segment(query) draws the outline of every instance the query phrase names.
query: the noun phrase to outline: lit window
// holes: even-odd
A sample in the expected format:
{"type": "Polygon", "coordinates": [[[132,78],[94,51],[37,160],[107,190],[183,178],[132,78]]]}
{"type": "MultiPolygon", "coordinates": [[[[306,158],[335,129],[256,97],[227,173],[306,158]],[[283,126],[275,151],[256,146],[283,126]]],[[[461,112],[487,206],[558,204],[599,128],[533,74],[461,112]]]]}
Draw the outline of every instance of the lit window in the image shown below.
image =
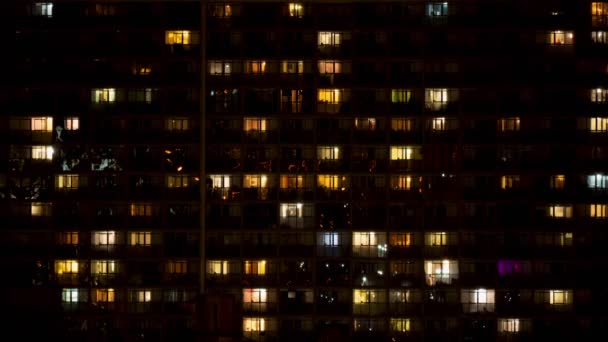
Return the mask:
{"type": "Polygon", "coordinates": [[[66,274],[77,274],[79,271],[79,264],[77,260],[56,260],[55,263],[55,274],[59,275],[66,274]]]}
{"type": "Polygon", "coordinates": [[[96,289],[95,292],[95,300],[96,302],[107,303],[113,303],[115,300],[115,290],[110,288],[108,289],[96,289]]]}
{"type": "Polygon", "coordinates": [[[318,92],[318,102],[320,102],[330,104],[338,104],[342,102],[343,102],[343,90],[341,89],[319,89],[318,92]]]}
{"type": "Polygon", "coordinates": [[[561,190],[565,188],[565,175],[554,175],[550,177],[550,188],[558,190],[561,190]]]}
{"type": "Polygon", "coordinates": [[[589,131],[594,132],[600,132],[604,133],[608,132],[608,117],[591,117],[593,118],[589,118],[589,131]]]}
{"type": "Polygon", "coordinates": [[[549,304],[554,305],[564,305],[571,304],[572,302],[572,291],[570,290],[550,290],[549,293],[549,304]]]}
{"type": "Polygon", "coordinates": [[[334,175],[318,175],[317,178],[317,186],[320,187],[329,189],[333,190],[337,190],[341,189],[341,186],[342,182],[346,180],[344,176],[334,175]]]}
{"type": "Polygon", "coordinates": [[[265,320],[264,318],[243,318],[243,331],[246,332],[262,332],[266,331],[265,320]]]}
{"type": "Polygon", "coordinates": [[[62,301],[66,303],[75,303],[79,302],[79,290],[75,288],[64,288],[62,291],[62,301]]]}
{"type": "Polygon", "coordinates": [[[232,9],[230,4],[212,4],[210,10],[211,16],[221,18],[227,18],[232,16],[232,9]]]}
{"type": "Polygon", "coordinates": [[[448,3],[446,2],[431,2],[427,4],[427,13],[426,11],[427,16],[432,17],[446,17],[448,14],[448,3]]]}
{"type": "Polygon", "coordinates": [[[245,73],[258,74],[262,74],[266,72],[266,62],[261,60],[250,60],[244,62],[244,71],[245,73]]]}
{"type": "Polygon", "coordinates": [[[318,70],[320,74],[338,74],[342,72],[342,63],[341,61],[333,60],[321,60],[319,61],[318,62],[318,70]]]}
{"type": "Polygon", "coordinates": [[[52,17],[53,15],[53,3],[49,2],[37,2],[33,4],[33,15],[37,16],[52,17]]]}
{"type": "Polygon", "coordinates": [[[147,64],[135,64],[132,69],[132,74],[135,75],[146,76],[151,74],[151,70],[152,70],[151,66],[147,64]]]}
{"type": "Polygon", "coordinates": [[[190,178],[189,176],[181,175],[168,175],[167,178],[167,187],[170,188],[186,188],[190,186],[189,182],[190,178]]]}
{"type": "Polygon", "coordinates": [[[145,103],[149,104],[152,103],[153,97],[154,92],[156,91],[151,88],[145,88],[143,89],[138,89],[130,90],[128,93],[128,101],[132,103],[145,103]]]}
{"type": "Polygon", "coordinates": [[[266,263],[265,259],[260,261],[244,261],[245,265],[245,274],[256,275],[265,275],[266,273],[266,263]]]}
{"type": "Polygon", "coordinates": [[[548,207],[548,214],[550,217],[557,218],[571,218],[572,216],[572,206],[558,205],[553,205],[548,207]]]}
{"type": "Polygon", "coordinates": [[[341,43],[342,34],[339,32],[319,32],[318,35],[318,45],[321,46],[332,46],[336,47],[340,45],[341,43]]]}
{"type": "Polygon", "coordinates": [[[32,146],[31,151],[31,158],[37,160],[53,160],[54,150],[53,146],[32,146]]]}
{"type": "Polygon", "coordinates": [[[190,129],[191,127],[190,119],[186,118],[171,118],[166,120],[165,126],[168,131],[185,131],[190,129]]]}
{"type": "Polygon", "coordinates": [[[91,92],[91,98],[93,103],[114,103],[116,100],[116,89],[112,88],[103,88],[101,89],[93,89],[91,92]]]}
{"type": "Polygon", "coordinates": [[[51,216],[51,203],[33,202],[31,204],[31,216],[51,216]]]}
{"type": "Polygon", "coordinates": [[[131,232],[130,235],[130,245],[133,246],[150,246],[151,244],[151,236],[152,238],[151,232],[131,232]]]}
{"type": "Polygon", "coordinates": [[[70,232],[65,232],[61,233],[60,239],[60,243],[68,245],[77,245],[79,242],[79,233],[74,231],[68,231],[70,232]]]}
{"type": "Polygon", "coordinates": [[[604,26],[608,24],[608,2],[591,2],[591,6],[592,26],[604,26]]]}
{"type": "Polygon", "coordinates": [[[165,31],[165,44],[170,45],[187,45],[199,43],[193,38],[195,38],[194,34],[190,31],[186,30],[174,30],[170,31],[165,31]]]}
{"type": "Polygon", "coordinates": [[[463,305],[463,310],[465,313],[486,312],[494,312],[495,296],[495,290],[488,290],[481,288],[483,289],[467,290],[461,290],[461,302],[463,305]]]}
{"type": "Polygon", "coordinates": [[[588,205],[589,209],[589,216],[593,218],[606,218],[608,214],[608,205],[604,204],[590,204],[588,205]]]}
{"type": "Polygon", "coordinates": [[[410,102],[412,95],[412,91],[407,89],[392,89],[391,92],[391,102],[394,103],[406,103],[410,102]]]}
{"type": "Polygon", "coordinates": [[[558,233],[558,239],[557,243],[562,247],[567,246],[572,246],[573,240],[573,233],[571,232],[560,232],[562,233],[558,233]]]}
{"type": "Polygon", "coordinates": [[[302,18],[303,16],[303,5],[300,3],[289,3],[288,6],[289,12],[289,16],[291,17],[302,18]]]}
{"type": "Polygon", "coordinates": [[[116,262],[112,260],[92,260],[91,263],[91,273],[94,274],[100,274],[102,275],[113,274],[117,273],[116,262]]]}
{"type": "Polygon", "coordinates": [[[391,160],[422,160],[421,148],[412,146],[391,146],[390,151],[390,156],[391,160]]]}
{"type": "Polygon", "coordinates": [[[431,129],[434,131],[445,131],[446,129],[446,121],[445,117],[438,117],[436,118],[432,118],[431,121],[431,129]]]}
{"type": "Polygon", "coordinates": [[[505,333],[518,333],[520,330],[520,319],[498,319],[498,323],[497,326],[498,332],[505,333]]]}
{"type": "Polygon", "coordinates": [[[188,264],[187,261],[183,260],[172,260],[167,262],[167,273],[174,274],[183,274],[187,273],[187,268],[188,264]]]}
{"type": "MultiPolygon", "coordinates": [[[[281,175],[280,178],[280,188],[283,189],[302,189],[306,188],[306,184],[304,182],[304,176],[300,175],[281,175]]],[[[264,181],[264,188],[266,184],[266,181],[264,181]]],[[[266,176],[263,177],[266,178],[266,176]]]]}
{"type": "Polygon", "coordinates": [[[228,175],[210,175],[209,178],[211,179],[213,188],[225,189],[230,188],[231,183],[230,180],[230,176],[228,175]]]}
{"type": "Polygon", "coordinates": [[[281,204],[280,207],[280,213],[282,218],[302,218],[303,216],[303,209],[302,211],[303,205],[300,203],[292,203],[290,204],[281,204]]]}
{"type": "Polygon", "coordinates": [[[208,65],[209,70],[209,74],[214,75],[230,75],[232,72],[232,64],[231,62],[223,61],[210,61],[208,65]]]}
{"type": "Polygon", "coordinates": [[[607,44],[608,42],[608,35],[606,31],[592,31],[591,34],[592,42],[597,43],[603,44],[607,44]]]}
{"type": "Polygon", "coordinates": [[[416,184],[421,182],[421,177],[417,178],[409,175],[392,175],[391,178],[391,189],[397,191],[407,191],[416,188],[416,184]]]}
{"type": "Polygon", "coordinates": [[[549,32],[547,37],[548,39],[548,43],[553,46],[572,45],[573,43],[573,32],[571,31],[561,31],[557,30],[559,31],[551,31],[549,32]]]}
{"type": "Polygon", "coordinates": [[[303,74],[304,70],[304,62],[300,60],[283,60],[285,61],[281,61],[281,73],[286,74],[303,74]]]}
{"type": "Polygon", "coordinates": [[[501,176],[500,183],[501,189],[504,190],[512,189],[517,188],[518,185],[520,181],[520,176],[516,175],[508,175],[506,176],[501,176]]]}
{"type": "Polygon", "coordinates": [[[400,318],[391,318],[390,321],[390,330],[393,332],[409,332],[411,329],[411,324],[410,319],[400,318]]]}
{"type": "Polygon", "coordinates": [[[390,233],[390,245],[396,247],[408,247],[411,245],[412,239],[412,233],[390,233]]]}
{"type": "Polygon", "coordinates": [[[114,245],[116,242],[116,232],[114,231],[94,231],[96,232],[92,232],[91,243],[93,245],[114,245]]]}
{"type": "Polygon", "coordinates": [[[78,188],[79,184],[79,175],[73,174],[69,174],[65,175],[56,175],[55,178],[55,188],[58,189],[75,190],[78,188]]]}
{"type": "Polygon", "coordinates": [[[243,130],[246,131],[266,131],[267,129],[267,120],[266,118],[254,117],[245,117],[244,120],[244,125],[243,130]]]}
{"type": "Polygon", "coordinates": [[[325,246],[340,246],[340,236],[339,234],[335,232],[330,232],[332,233],[323,233],[321,234],[322,238],[321,237],[322,245],[325,246]]]}
{"type": "Polygon", "coordinates": [[[210,274],[224,275],[228,274],[228,261],[224,260],[211,260],[207,261],[207,273],[210,274]]]}
{"type": "Polygon", "coordinates": [[[608,89],[598,88],[596,89],[592,89],[590,92],[590,98],[591,102],[596,103],[604,103],[607,101],[608,97],[608,89]]]}
{"type": "Polygon", "coordinates": [[[380,291],[381,290],[353,289],[353,304],[361,304],[374,303],[378,303],[382,301],[382,295],[380,291]]]}
{"type": "MultiPolygon", "coordinates": [[[[267,188],[268,186],[268,177],[269,176],[256,174],[257,175],[244,175],[243,187],[246,188],[267,188]]],[[[229,180],[224,179],[223,183],[225,187],[229,186],[229,180]]],[[[222,176],[225,177],[230,177],[228,176],[222,176]]]]}
{"type": "Polygon", "coordinates": [[[428,233],[425,233],[425,238],[427,247],[428,246],[447,246],[447,233],[445,232],[432,232],[428,233]]]}
{"type": "Polygon", "coordinates": [[[431,260],[429,261],[425,261],[425,269],[426,281],[427,285],[432,286],[439,284],[451,284],[453,280],[458,278],[458,265],[457,261],[443,260],[431,260]]]}
{"type": "Polygon", "coordinates": [[[375,131],[377,127],[377,120],[374,118],[355,118],[354,121],[354,125],[356,130],[365,131],[375,131]]]}
{"type": "Polygon", "coordinates": [[[53,129],[53,118],[51,117],[32,117],[31,120],[31,129],[32,131],[36,131],[51,132],[53,129]]]}
{"type": "Polygon", "coordinates": [[[432,105],[430,106],[439,105],[444,105],[448,103],[448,90],[445,88],[430,88],[425,90],[425,101],[426,103],[432,105]]]}
{"type": "Polygon", "coordinates": [[[352,241],[353,255],[357,256],[366,257],[386,257],[388,249],[386,242],[386,233],[368,232],[352,232],[352,241]]]}
{"type": "Polygon", "coordinates": [[[589,188],[596,189],[608,189],[608,175],[600,174],[594,174],[596,175],[591,175],[587,176],[587,185],[589,188]]]}
{"type": "Polygon", "coordinates": [[[520,129],[520,118],[518,117],[507,117],[509,118],[504,118],[498,119],[498,130],[501,132],[515,131],[519,131],[520,129]]]}
{"type": "Polygon", "coordinates": [[[135,301],[139,303],[146,303],[151,302],[151,291],[149,290],[137,290],[135,293],[135,301]]]}
{"type": "Polygon", "coordinates": [[[130,216],[152,216],[152,205],[148,203],[134,203],[130,204],[130,216]]]}
{"type": "Polygon", "coordinates": [[[317,149],[317,158],[320,159],[333,160],[337,160],[341,159],[340,148],[336,146],[318,146],[317,149]]]}
{"type": "Polygon", "coordinates": [[[266,303],[267,301],[267,289],[261,288],[257,288],[259,289],[243,289],[243,302],[246,303],[266,303]]]}
{"type": "Polygon", "coordinates": [[[64,128],[67,130],[79,130],[79,118],[77,117],[68,117],[64,119],[64,128]]]}
{"type": "Polygon", "coordinates": [[[409,132],[413,130],[414,126],[414,119],[412,118],[392,118],[391,121],[391,129],[395,131],[400,131],[409,132]]]}

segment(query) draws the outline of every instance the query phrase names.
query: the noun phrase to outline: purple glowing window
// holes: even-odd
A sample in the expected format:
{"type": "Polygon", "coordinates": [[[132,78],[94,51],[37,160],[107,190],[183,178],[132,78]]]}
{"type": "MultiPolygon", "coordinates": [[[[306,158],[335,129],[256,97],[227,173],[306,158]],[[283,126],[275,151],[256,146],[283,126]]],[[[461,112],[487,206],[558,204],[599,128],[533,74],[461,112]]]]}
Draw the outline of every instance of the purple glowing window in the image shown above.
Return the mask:
{"type": "Polygon", "coordinates": [[[501,275],[505,275],[521,273],[523,272],[523,268],[522,263],[521,261],[511,260],[499,260],[498,263],[498,274],[501,275]]]}

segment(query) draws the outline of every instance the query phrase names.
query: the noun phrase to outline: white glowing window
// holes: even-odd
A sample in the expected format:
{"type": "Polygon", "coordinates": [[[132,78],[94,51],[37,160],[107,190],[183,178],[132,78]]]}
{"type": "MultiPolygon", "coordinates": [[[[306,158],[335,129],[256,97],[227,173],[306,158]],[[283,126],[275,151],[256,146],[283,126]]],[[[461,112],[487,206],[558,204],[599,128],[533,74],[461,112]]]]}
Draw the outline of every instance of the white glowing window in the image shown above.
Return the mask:
{"type": "Polygon", "coordinates": [[[211,274],[224,275],[228,274],[228,261],[224,260],[211,260],[207,261],[207,274],[211,274]]]}
{"type": "Polygon", "coordinates": [[[53,129],[53,118],[51,117],[32,117],[31,120],[31,129],[32,131],[36,131],[51,132],[53,129]]]}
{"type": "Polygon", "coordinates": [[[286,74],[302,74],[304,71],[304,62],[300,60],[283,60],[285,61],[281,61],[281,73],[286,74]]]}
{"type": "Polygon", "coordinates": [[[266,273],[266,262],[265,260],[255,261],[250,261],[246,260],[245,262],[244,260],[245,270],[245,274],[256,275],[265,275],[266,273]]]}
{"type": "Polygon", "coordinates": [[[246,303],[266,303],[267,301],[267,289],[262,288],[259,288],[255,289],[243,289],[243,302],[246,303]]]}
{"type": "Polygon", "coordinates": [[[512,319],[498,319],[498,323],[497,326],[498,332],[507,333],[518,333],[520,330],[520,319],[510,318],[512,319]]]}
{"type": "Polygon", "coordinates": [[[230,179],[230,175],[210,175],[209,178],[211,179],[213,188],[217,188],[224,189],[230,188],[231,184],[230,179]]]}
{"type": "Polygon", "coordinates": [[[96,289],[95,292],[95,300],[96,302],[109,303],[113,303],[115,300],[115,290],[111,288],[107,289],[96,289]]]}
{"type": "Polygon", "coordinates": [[[266,118],[254,117],[245,117],[244,120],[244,128],[243,126],[244,131],[266,131],[267,129],[267,120],[266,118]]]}
{"type": "Polygon", "coordinates": [[[593,118],[589,118],[589,130],[592,132],[608,132],[608,117],[591,117],[593,118]]]}
{"type": "Polygon", "coordinates": [[[135,294],[135,298],[136,302],[141,303],[146,303],[151,302],[151,291],[149,290],[137,290],[135,294]]]}
{"type": "Polygon", "coordinates": [[[549,44],[554,46],[567,45],[572,45],[573,43],[573,39],[574,35],[572,31],[562,31],[558,30],[556,31],[552,31],[548,32],[548,42],[549,44]]]}
{"type": "Polygon", "coordinates": [[[318,102],[322,103],[333,104],[338,104],[342,102],[343,102],[343,89],[319,89],[318,92],[318,102]]]}
{"type": "Polygon", "coordinates": [[[52,210],[52,208],[51,203],[33,202],[31,204],[31,216],[51,216],[52,210]]]}
{"type": "Polygon", "coordinates": [[[445,232],[428,232],[430,233],[425,233],[426,240],[426,244],[429,246],[446,246],[447,244],[447,233],[445,232]]]}
{"type": "Polygon", "coordinates": [[[438,117],[430,119],[432,120],[431,123],[432,123],[431,128],[434,131],[445,131],[446,129],[446,118],[444,117],[438,117]]]}
{"type": "Polygon", "coordinates": [[[263,318],[243,318],[243,331],[246,332],[263,332],[266,330],[265,319],[263,318]]]}
{"type": "Polygon", "coordinates": [[[411,323],[410,319],[402,318],[391,318],[390,321],[390,330],[393,332],[407,332],[411,331],[411,323]]]}
{"type": "Polygon", "coordinates": [[[93,104],[94,103],[114,103],[116,100],[116,89],[112,88],[104,88],[100,89],[93,89],[92,92],[91,96],[93,104]]]}
{"type": "Polygon", "coordinates": [[[431,2],[427,4],[427,10],[426,12],[427,16],[432,17],[444,17],[448,15],[448,2],[431,2]]]}
{"type": "Polygon", "coordinates": [[[295,203],[293,204],[281,204],[280,207],[280,211],[281,217],[286,218],[288,217],[299,218],[303,217],[303,209],[302,211],[303,205],[300,203],[295,203]]]}
{"type": "Polygon", "coordinates": [[[117,273],[116,262],[113,260],[92,260],[91,263],[91,273],[94,274],[113,274],[117,273]]]}
{"type": "Polygon", "coordinates": [[[448,90],[445,88],[431,88],[425,90],[425,101],[428,103],[442,104],[446,104],[448,101],[448,90]]]}
{"type": "Polygon", "coordinates": [[[66,274],[77,274],[79,271],[79,262],[76,260],[56,260],[55,263],[55,274],[59,275],[66,274]]]}
{"type": "Polygon", "coordinates": [[[62,290],[62,301],[66,303],[75,303],[79,302],[79,290],[75,288],[66,288],[62,290]]]}
{"type": "Polygon", "coordinates": [[[327,45],[332,46],[339,46],[341,43],[342,34],[339,32],[319,32],[318,35],[318,45],[321,46],[327,45]]]}
{"type": "Polygon", "coordinates": [[[572,302],[572,291],[570,290],[550,290],[549,293],[549,304],[554,305],[564,305],[571,304],[572,302]]]}
{"type": "Polygon", "coordinates": [[[571,218],[572,216],[572,206],[557,205],[553,205],[548,207],[548,214],[550,217],[559,218],[571,218]]]}
{"type": "Polygon", "coordinates": [[[322,237],[323,245],[326,246],[339,246],[340,244],[340,238],[339,234],[335,232],[330,232],[332,233],[322,233],[322,237]]]}
{"type": "Polygon", "coordinates": [[[431,260],[425,262],[425,267],[426,281],[427,285],[432,286],[436,285],[437,283],[450,284],[452,280],[458,278],[458,264],[456,261],[444,260],[431,260]]]}
{"type": "Polygon", "coordinates": [[[67,174],[65,175],[56,175],[55,178],[55,186],[57,189],[61,189],[74,190],[78,188],[79,184],[79,175],[75,174],[67,174]]]}
{"type": "Polygon", "coordinates": [[[598,88],[596,89],[592,89],[590,92],[590,98],[591,102],[598,103],[604,103],[607,101],[608,97],[608,89],[598,88]]]}
{"type": "Polygon", "coordinates": [[[289,16],[291,17],[300,18],[304,17],[303,16],[304,9],[302,3],[290,3],[288,4],[289,16]]]}
{"type": "Polygon", "coordinates": [[[318,70],[320,74],[338,74],[342,72],[342,62],[337,60],[322,60],[318,61],[318,70]]]}
{"type": "Polygon", "coordinates": [[[421,151],[420,147],[406,146],[391,146],[390,151],[390,156],[391,160],[418,160],[422,159],[421,151]]]}
{"type": "Polygon", "coordinates": [[[116,242],[116,232],[114,231],[94,231],[96,232],[92,232],[91,243],[93,245],[114,245],[116,242]]]}
{"type": "Polygon", "coordinates": [[[317,149],[317,158],[320,159],[339,160],[341,156],[340,155],[340,148],[336,146],[318,146],[317,149]]]}
{"type": "Polygon", "coordinates": [[[379,241],[377,234],[374,232],[354,232],[353,235],[352,245],[355,246],[373,246],[378,245],[379,241]]]}
{"type": "Polygon", "coordinates": [[[165,31],[165,44],[170,45],[187,45],[196,43],[193,38],[194,38],[192,32],[187,30],[174,30],[170,31],[165,31]]]}
{"type": "Polygon", "coordinates": [[[588,207],[590,217],[595,218],[606,218],[608,214],[608,205],[604,204],[589,204],[588,207]]]}
{"type": "Polygon", "coordinates": [[[262,74],[266,72],[266,61],[260,60],[249,60],[244,62],[244,71],[245,73],[258,74],[262,74]]]}
{"type": "Polygon", "coordinates": [[[67,130],[79,130],[79,118],[77,117],[68,117],[64,119],[64,128],[67,130]]]}
{"type": "Polygon", "coordinates": [[[209,73],[209,74],[214,75],[230,75],[232,71],[232,64],[231,62],[223,61],[211,61],[208,63],[209,73]]]}
{"type": "Polygon", "coordinates": [[[391,92],[391,102],[394,103],[409,103],[412,97],[412,91],[408,89],[392,89],[391,92]]]}
{"type": "Polygon", "coordinates": [[[53,3],[49,2],[37,2],[33,4],[33,15],[37,16],[52,17],[53,15],[53,3]]]}
{"type": "Polygon", "coordinates": [[[606,31],[593,31],[592,30],[591,35],[592,42],[602,44],[607,44],[608,42],[608,35],[606,31]]]}
{"type": "Polygon", "coordinates": [[[133,246],[150,246],[151,244],[151,236],[152,238],[151,232],[131,232],[130,235],[130,245],[133,246]]]}
{"type": "Polygon", "coordinates": [[[31,149],[31,158],[37,160],[53,160],[54,150],[53,146],[32,146],[31,149]]]}
{"type": "Polygon", "coordinates": [[[608,175],[600,174],[593,174],[595,175],[591,175],[587,176],[587,185],[589,188],[596,189],[608,189],[608,175]]]}
{"type": "Polygon", "coordinates": [[[520,118],[518,117],[510,117],[506,118],[502,118],[498,120],[498,130],[501,132],[515,131],[519,131],[520,129],[520,118]]]}

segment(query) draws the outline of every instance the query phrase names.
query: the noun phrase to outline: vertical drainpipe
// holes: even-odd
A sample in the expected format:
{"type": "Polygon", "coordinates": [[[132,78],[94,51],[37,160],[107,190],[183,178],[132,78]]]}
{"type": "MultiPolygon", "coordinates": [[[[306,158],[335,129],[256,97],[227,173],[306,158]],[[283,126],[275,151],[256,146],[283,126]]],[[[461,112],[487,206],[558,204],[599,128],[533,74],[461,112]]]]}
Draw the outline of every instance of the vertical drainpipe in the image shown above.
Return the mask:
{"type": "Polygon", "coordinates": [[[200,236],[199,240],[200,258],[199,291],[202,295],[205,291],[206,259],[205,260],[206,230],[205,222],[206,212],[206,167],[205,163],[206,145],[206,85],[205,78],[207,66],[206,63],[206,24],[207,0],[201,0],[200,5],[201,5],[200,50],[200,90],[199,94],[200,102],[200,107],[199,124],[200,130],[199,135],[200,177],[199,185],[200,191],[200,236]]]}

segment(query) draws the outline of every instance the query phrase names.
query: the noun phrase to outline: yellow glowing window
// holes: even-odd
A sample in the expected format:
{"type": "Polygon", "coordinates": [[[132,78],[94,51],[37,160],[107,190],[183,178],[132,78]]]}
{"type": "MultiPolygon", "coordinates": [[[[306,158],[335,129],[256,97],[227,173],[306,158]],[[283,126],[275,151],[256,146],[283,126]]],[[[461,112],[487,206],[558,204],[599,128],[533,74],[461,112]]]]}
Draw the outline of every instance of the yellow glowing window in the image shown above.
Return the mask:
{"type": "Polygon", "coordinates": [[[608,89],[598,88],[596,89],[592,89],[590,92],[590,96],[591,102],[598,103],[604,103],[607,101],[608,97],[608,89]]]}
{"type": "Polygon", "coordinates": [[[330,104],[338,104],[342,102],[343,100],[343,90],[341,89],[319,89],[318,92],[318,102],[330,104]]]}
{"type": "Polygon", "coordinates": [[[266,303],[267,301],[267,289],[263,288],[259,288],[255,289],[243,289],[243,302],[246,303],[266,303]]]}
{"type": "Polygon", "coordinates": [[[258,275],[265,275],[266,273],[266,263],[265,259],[260,261],[245,261],[245,274],[258,275]]]}
{"type": "Polygon", "coordinates": [[[571,218],[572,216],[572,206],[556,205],[552,205],[554,206],[549,206],[548,211],[549,216],[555,218],[571,218]]]}
{"type": "Polygon", "coordinates": [[[31,129],[32,131],[36,131],[51,132],[53,129],[53,118],[51,117],[32,117],[31,120],[31,129]]]}
{"type": "Polygon", "coordinates": [[[342,72],[342,63],[341,61],[333,60],[320,60],[318,63],[318,70],[320,74],[338,74],[342,72]]]}
{"type": "Polygon", "coordinates": [[[267,129],[267,120],[266,118],[254,117],[245,117],[244,120],[244,128],[243,126],[244,131],[266,131],[267,129]]]}
{"type": "Polygon", "coordinates": [[[167,272],[173,274],[183,274],[187,273],[187,261],[183,260],[172,260],[167,262],[167,272]]]}
{"type": "Polygon", "coordinates": [[[136,302],[141,303],[146,303],[151,302],[151,291],[149,290],[137,290],[135,294],[135,298],[136,302]]]}
{"type": "Polygon", "coordinates": [[[608,117],[591,117],[593,118],[589,118],[589,130],[592,132],[608,132],[608,117]]]}
{"type": "Polygon", "coordinates": [[[53,146],[32,146],[31,149],[31,158],[35,160],[53,160],[54,150],[53,146]]]}
{"type": "Polygon", "coordinates": [[[412,234],[410,233],[390,233],[390,241],[389,241],[391,246],[402,247],[408,247],[411,245],[412,239],[412,234]]]}
{"type": "Polygon", "coordinates": [[[419,147],[407,146],[391,146],[390,151],[390,156],[391,160],[418,160],[422,159],[421,150],[419,147]]]}
{"type": "Polygon", "coordinates": [[[50,216],[51,214],[51,203],[33,202],[31,204],[31,216],[50,216]]]}
{"type": "Polygon", "coordinates": [[[55,187],[58,189],[74,190],[78,188],[79,184],[79,175],[75,174],[69,174],[65,175],[56,175],[55,178],[55,187]]]}
{"type": "Polygon", "coordinates": [[[500,185],[502,190],[512,189],[516,187],[520,180],[520,177],[517,175],[507,175],[505,176],[501,176],[500,185]]]}
{"type": "Polygon", "coordinates": [[[572,302],[572,291],[568,290],[550,290],[549,293],[549,304],[554,305],[562,305],[571,304],[572,302]]]}
{"type": "Polygon", "coordinates": [[[317,158],[319,159],[334,160],[339,160],[341,156],[340,153],[340,148],[336,146],[318,146],[317,149],[317,158]]]}
{"type": "Polygon", "coordinates": [[[117,273],[116,262],[112,260],[92,260],[91,263],[91,273],[94,274],[113,274],[117,273]]]}
{"type": "Polygon", "coordinates": [[[281,175],[280,182],[280,188],[283,189],[303,189],[307,187],[304,183],[304,177],[301,175],[281,175]]]}
{"type": "Polygon", "coordinates": [[[79,233],[74,231],[69,231],[71,232],[63,232],[61,235],[61,242],[62,244],[71,245],[77,245],[79,242],[79,233]]]}
{"type": "Polygon", "coordinates": [[[565,188],[565,175],[552,175],[550,179],[550,186],[552,189],[556,189],[560,190],[565,188]]]}
{"type": "Polygon", "coordinates": [[[170,188],[187,188],[189,185],[190,176],[177,175],[171,175],[167,176],[167,187],[170,188]]]}
{"type": "Polygon", "coordinates": [[[355,246],[375,246],[379,244],[379,239],[378,235],[374,232],[353,232],[353,236],[352,245],[355,246]]]}
{"type": "Polygon", "coordinates": [[[606,218],[608,213],[608,205],[604,204],[589,204],[589,213],[590,217],[597,218],[606,218]]]}
{"type": "Polygon", "coordinates": [[[558,237],[559,241],[558,242],[560,246],[571,246],[573,242],[573,233],[571,232],[562,232],[564,233],[559,233],[558,237]]]}
{"type": "Polygon", "coordinates": [[[185,131],[190,129],[191,128],[190,119],[186,118],[170,118],[172,119],[167,119],[165,125],[166,129],[170,131],[185,131]]]}
{"type": "Polygon", "coordinates": [[[55,272],[57,275],[66,274],[77,274],[79,271],[79,262],[75,260],[56,260],[55,263],[55,272]]]}
{"type": "Polygon", "coordinates": [[[412,91],[407,89],[392,89],[391,92],[391,102],[394,103],[406,103],[410,102],[412,95],[412,91]]]}
{"type": "Polygon", "coordinates": [[[503,132],[512,131],[519,131],[520,129],[520,121],[519,117],[509,117],[507,118],[502,118],[498,120],[498,127],[499,131],[503,132]]]}
{"type": "Polygon", "coordinates": [[[416,179],[409,175],[397,175],[391,177],[391,188],[394,190],[402,191],[407,190],[411,190],[413,185],[413,181],[416,179]]]}
{"type": "Polygon", "coordinates": [[[515,318],[511,319],[498,319],[498,325],[497,323],[498,332],[507,333],[516,333],[520,331],[520,319],[516,319],[515,318]]]}
{"type": "Polygon", "coordinates": [[[265,320],[264,318],[243,318],[243,331],[246,332],[262,332],[266,331],[265,320]]]}
{"type": "Polygon", "coordinates": [[[116,100],[116,89],[112,88],[104,88],[100,89],[93,89],[92,92],[91,96],[93,104],[94,103],[114,103],[116,100]]]}
{"type": "Polygon", "coordinates": [[[130,245],[133,246],[150,246],[151,244],[151,236],[152,238],[151,232],[131,232],[130,235],[130,245]]]}
{"type": "Polygon", "coordinates": [[[262,175],[256,174],[258,175],[244,175],[243,187],[246,188],[267,188],[268,186],[268,178],[266,175],[262,175]]]}
{"type": "Polygon", "coordinates": [[[444,104],[448,102],[448,90],[445,88],[430,88],[425,90],[425,100],[427,103],[444,104]]]}
{"type": "Polygon", "coordinates": [[[115,300],[115,290],[110,288],[111,289],[96,289],[95,292],[95,296],[96,302],[109,303],[113,303],[115,300]]]}
{"type": "Polygon", "coordinates": [[[340,189],[341,185],[341,179],[345,179],[345,177],[342,177],[338,175],[318,175],[317,178],[317,186],[327,188],[332,190],[336,190],[340,189]]]}
{"type": "Polygon", "coordinates": [[[430,119],[432,120],[431,123],[432,123],[431,128],[434,131],[445,131],[446,129],[446,118],[444,117],[438,117],[430,119]]]}
{"type": "Polygon", "coordinates": [[[592,2],[591,5],[591,15],[594,16],[608,16],[608,2],[592,2]]]}
{"type": "Polygon", "coordinates": [[[152,216],[152,205],[148,203],[132,203],[130,206],[130,216],[152,216]]]}
{"type": "Polygon", "coordinates": [[[244,71],[245,73],[258,74],[262,74],[266,72],[266,61],[258,60],[252,60],[248,61],[245,61],[244,66],[244,71]]]}
{"type": "Polygon", "coordinates": [[[414,119],[410,118],[395,118],[391,119],[391,129],[395,131],[402,131],[409,132],[413,130],[414,124],[414,119]]]}
{"type": "Polygon", "coordinates": [[[288,74],[302,74],[304,71],[304,62],[300,60],[283,60],[285,61],[281,61],[281,73],[288,74]]]}
{"type": "Polygon", "coordinates": [[[561,31],[557,30],[559,31],[552,31],[548,33],[548,42],[549,44],[554,46],[567,45],[572,45],[573,43],[573,39],[574,35],[572,31],[561,31]]]}
{"type": "Polygon", "coordinates": [[[289,16],[291,17],[302,18],[303,16],[303,11],[304,9],[302,4],[300,3],[289,3],[288,6],[289,12],[289,16]]]}
{"type": "Polygon", "coordinates": [[[411,331],[411,324],[410,319],[400,318],[391,318],[390,321],[390,330],[394,332],[407,332],[411,331]]]}
{"type": "Polygon", "coordinates": [[[132,74],[135,75],[146,76],[151,74],[152,70],[151,66],[147,64],[135,64],[132,69],[132,74]]]}
{"type": "Polygon", "coordinates": [[[75,303],[79,302],[79,290],[75,288],[66,288],[62,290],[62,301],[66,303],[75,303]]]}
{"type": "Polygon", "coordinates": [[[426,235],[426,244],[429,246],[446,246],[447,244],[447,233],[445,232],[432,232],[424,234],[426,235]]]}
{"type": "Polygon", "coordinates": [[[228,261],[224,260],[211,260],[207,261],[207,274],[211,274],[224,275],[228,274],[228,261]]]}
{"type": "Polygon", "coordinates": [[[341,44],[342,34],[339,32],[319,32],[318,35],[318,45],[321,46],[338,46],[341,44]]]}
{"type": "Polygon", "coordinates": [[[185,30],[174,30],[170,31],[165,31],[165,44],[170,45],[175,45],[173,44],[182,45],[188,45],[194,42],[192,40],[192,35],[191,31],[185,30]]]}
{"type": "Polygon", "coordinates": [[[430,286],[434,286],[438,283],[450,284],[452,280],[458,278],[458,265],[456,261],[444,260],[432,260],[424,262],[425,267],[426,283],[430,286]]]}
{"type": "Polygon", "coordinates": [[[353,304],[375,303],[382,302],[381,294],[380,290],[371,290],[357,289],[353,289],[353,304]]]}
{"type": "Polygon", "coordinates": [[[79,130],[79,118],[77,117],[68,117],[64,119],[64,128],[67,130],[79,130]]]}
{"type": "Polygon", "coordinates": [[[114,245],[116,242],[116,235],[115,231],[96,231],[92,233],[91,242],[92,245],[114,245]]]}

